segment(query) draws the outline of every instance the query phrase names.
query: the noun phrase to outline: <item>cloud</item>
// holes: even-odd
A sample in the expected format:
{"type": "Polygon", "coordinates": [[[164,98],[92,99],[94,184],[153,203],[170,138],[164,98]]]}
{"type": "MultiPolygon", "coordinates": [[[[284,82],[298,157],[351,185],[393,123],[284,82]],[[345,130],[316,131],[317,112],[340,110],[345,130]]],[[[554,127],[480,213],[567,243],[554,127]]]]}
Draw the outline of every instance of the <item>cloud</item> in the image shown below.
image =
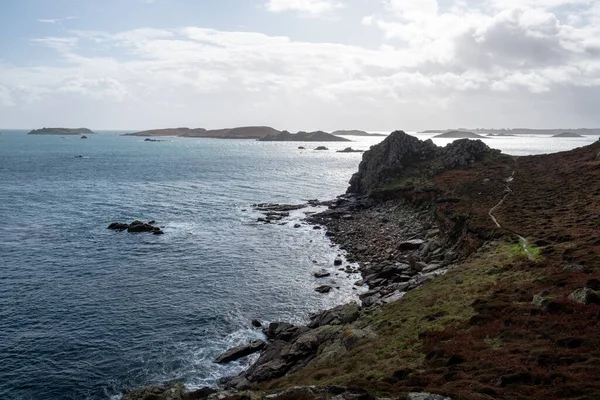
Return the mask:
{"type": "Polygon", "coordinates": [[[38,19],[37,21],[41,23],[56,24],[60,23],[64,21],[73,20],[78,18],[79,17],[72,16],[68,16],[66,17],[50,19],[38,19]]]}
{"type": "Polygon", "coordinates": [[[289,11],[298,12],[305,15],[312,16],[320,16],[329,14],[334,11],[345,7],[344,1],[336,0],[268,0],[266,4],[267,10],[273,12],[280,12],[289,11]]]}
{"type": "MultiPolygon", "coordinates": [[[[153,127],[183,125],[211,127],[267,123],[285,129],[334,129],[340,127],[388,130],[399,128],[420,129],[432,124],[439,126],[493,126],[504,127],[540,124],[569,126],[584,125],[578,121],[600,125],[600,116],[588,107],[575,108],[579,94],[587,99],[600,98],[600,28],[597,5],[583,2],[577,4],[577,21],[554,10],[558,2],[502,8],[497,1],[482,2],[474,8],[465,2],[407,1],[385,0],[362,20],[363,28],[380,34],[380,46],[366,48],[357,45],[300,41],[288,36],[268,35],[260,32],[230,31],[193,27],[166,29],[136,29],[118,32],[73,31],[64,37],[41,37],[32,42],[57,51],[56,66],[32,66],[0,65],[0,119],[17,118],[7,108],[22,110],[29,115],[43,116],[50,103],[72,111],[68,116],[59,110],[52,117],[97,119],[98,123],[124,127],[153,127]]],[[[310,2],[286,3],[290,11],[309,13],[310,2]]]]}

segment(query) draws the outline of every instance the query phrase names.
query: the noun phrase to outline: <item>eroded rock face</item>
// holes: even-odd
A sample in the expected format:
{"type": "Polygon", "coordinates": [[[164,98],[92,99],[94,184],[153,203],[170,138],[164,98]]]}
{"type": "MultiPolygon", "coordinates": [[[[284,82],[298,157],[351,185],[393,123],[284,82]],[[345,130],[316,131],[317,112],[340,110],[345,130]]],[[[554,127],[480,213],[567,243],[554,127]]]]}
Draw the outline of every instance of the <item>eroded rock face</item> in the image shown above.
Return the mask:
{"type": "Polygon", "coordinates": [[[363,159],[359,166],[358,172],[353,175],[350,181],[350,187],[347,192],[354,193],[367,194],[388,181],[395,171],[400,170],[408,165],[418,161],[423,161],[430,158],[435,154],[437,147],[431,140],[422,141],[415,137],[409,135],[402,131],[395,131],[379,144],[374,146],[363,155],[363,159]]]}
{"type": "Polygon", "coordinates": [[[395,131],[379,144],[374,146],[363,155],[363,159],[359,166],[359,171],[352,176],[348,193],[369,194],[375,190],[397,179],[410,167],[419,166],[419,174],[434,175],[448,169],[463,167],[483,159],[487,154],[498,153],[500,151],[490,149],[486,144],[479,140],[460,139],[455,141],[444,147],[438,147],[430,140],[422,141],[401,131],[395,131]]]}

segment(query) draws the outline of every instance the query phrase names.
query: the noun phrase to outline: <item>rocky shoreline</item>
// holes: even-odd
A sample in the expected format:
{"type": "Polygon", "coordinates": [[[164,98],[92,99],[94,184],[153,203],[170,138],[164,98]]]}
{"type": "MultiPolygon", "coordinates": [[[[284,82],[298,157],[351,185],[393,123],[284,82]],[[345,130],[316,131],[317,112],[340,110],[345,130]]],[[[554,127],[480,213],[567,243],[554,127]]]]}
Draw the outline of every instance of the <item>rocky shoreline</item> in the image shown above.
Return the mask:
{"type": "MultiPolygon", "coordinates": [[[[500,154],[479,141],[459,140],[441,149],[429,141],[423,142],[398,130],[365,154],[358,172],[351,178],[349,193],[328,202],[311,201],[305,205],[255,205],[266,216],[258,221],[265,223],[285,221],[288,212],[306,206],[328,206],[326,211],[308,216],[305,221],[324,230],[326,235],[344,251],[347,260],[358,263],[362,279],[355,285],[367,285],[369,290],[359,296],[360,303],[345,304],[313,314],[305,327],[277,321],[262,329],[269,342],[250,344],[261,352],[257,361],[240,375],[222,380],[220,390],[206,389],[185,394],[181,385],[156,388],[150,398],[146,388],[128,393],[123,400],[200,399],[372,399],[381,398],[439,400],[452,398],[481,399],[551,396],[553,384],[566,385],[563,376],[577,380],[579,387],[570,386],[561,393],[593,393],[597,385],[581,377],[597,371],[599,337],[589,330],[600,318],[599,281],[595,255],[600,242],[589,241],[590,223],[583,224],[582,214],[591,219],[596,209],[577,209],[580,226],[563,224],[560,229],[573,231],[569,236],[550,233],[544,220],[534,219],[528,211],[534,209],[540,177],[532,184],[516,170],[524,165],[531,171],[549,171],[546,165],[568,165],[558,176],[595,183],[586,187],[592,197],[600,194],[596,176],[600,144],[554,156],[531,157],[517,163],[514,158],[500,154]],[[495,227],[487,213],[506,193],[506,177],[513,177],[516,192],[497,214],[507,228],[495,227]],[[534,238],[534,259],[525,258],[513,244],[516,232],[534,238]],[[518,227],[517,213],[505,214],[518,204],[528,226],[518,227]],[[545,365],[556,358],[550,365],[562,371],[560,376],[544,372],[545,365]],[[535,342],[537,358],[530,358],[529,347],[535,342]],[[586,243],[580,251],[574,241],[577,236],[586,243]],[[583,329],[589,337],[572,337],[583,329]],[[563,262],[586,264],[566,266],[563,262]],[[573,162],[581,167],[574,172],[573,162]],[[374,393],[389,394],[378,398],[374,393]]],[[[554,196],[555,201],[565,205],[574,200],[554,196]]],[[[245,355],[248,349],[233,349],[245,355]]],[[[574,199],[584,201],[580,192],[574,199]]]]}

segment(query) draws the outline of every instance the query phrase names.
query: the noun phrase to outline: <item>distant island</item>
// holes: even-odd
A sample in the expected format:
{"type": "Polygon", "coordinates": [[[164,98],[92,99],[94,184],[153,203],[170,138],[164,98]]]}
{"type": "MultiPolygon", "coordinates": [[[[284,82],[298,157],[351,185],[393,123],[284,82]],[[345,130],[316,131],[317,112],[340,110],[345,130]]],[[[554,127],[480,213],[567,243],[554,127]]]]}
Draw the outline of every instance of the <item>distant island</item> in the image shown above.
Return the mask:
{"type": "Polygon", "coordinates": [[[458,131],[460,132],[465,131],[475,133],[480,135],[495,136],[505,136],[528,135],[557,135],[563,133],[572,133],[584,136],[589,135],[600,136],[600,128],[579,128],[573,129],[569,128],[547,129],[516,128],[506,129],[498,129],[476,128],[471,129],[460,128],[456,129],[436,130],[425,130],[418,133],[443,133],[449,131],[458,131]]]}
{"type": "Polygon", "coordinates": [[[203,128],[199,128],[191,129],[186,127],[149,130],[126,134],[122,136],[140,136],[144,137],[153,136],[168,136],[187,137],[210,138],[237,139],[259,139],[269,135],[279,133],[279,131],[273,128],[265,126],[251,126],[247,127],[242,127],[211,130],[207,130],[203,128]]]}
{"type": "Polygon", "coordinates": [[[276,134],[269,135],[258,140],[263,141],[304,141],[327,142],[346,142],[350,140],[321,131],[309,132],[303,132],[303,131],[293,134],[287,131],[283,131],[276,134]]]}
{"type": "Polygon", "coordinates": [[[434,136],[434,138],[485,138],[485,137],[478,134],[466,131],[454,130],[455,131],[450,131],[434,136]]]}
{"type": "Polygon", "coordinates": [[[96,133],[86,128],[77,128],[73,129],[67,128],[41,128],[43,129],[32,130],[27,134],[36,135],[73,135],[92,134],[96,133]]]}
{"type": "Polygon", "coordinates": [[[337,130],[333,132],[332,131],[332,135],[341,136],[367,136],[380,137],[384,137],[388,135],[384,134],[370,133],[364,131],[358,130],[337,130]]]}
{"type": "Polygon", "coordinates": [[[553,137],[562,138],[569,138],[580,137],[584,137],[581,135],[576,133],[570,132],[565,132],[554,135],[553,136],[553,137]]]}

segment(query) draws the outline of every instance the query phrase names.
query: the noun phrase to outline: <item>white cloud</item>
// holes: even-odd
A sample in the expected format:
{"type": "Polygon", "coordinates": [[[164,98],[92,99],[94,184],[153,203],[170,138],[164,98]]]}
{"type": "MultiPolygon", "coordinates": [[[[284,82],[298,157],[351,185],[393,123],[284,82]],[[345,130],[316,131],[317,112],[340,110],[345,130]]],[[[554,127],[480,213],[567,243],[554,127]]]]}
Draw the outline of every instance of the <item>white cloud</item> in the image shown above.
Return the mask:
{"type": "Polygon", "coordinates": [[[266,4],[267,11],[278,12],[290,11],[299,12],[306,15],[317,16],[325,15],[330,13],[345,6],[344,2],[337,0],[268,0],[266,4]]]}
{"type": "MultiPolygon", "coordinates": [[[[98,115],[111,114],[111,121],[97,119],[107,127],[151,127],[183,125],[211,127],[267,123],[285,129],[333,129],[341,126],[387,130],[397,128],[420,129],[432,124],[439,126],[491,125],[502,126],[529,125],[540,122],[528,111],[533,108],[548,118],[548,124],[577,125],[583,113],[573,109],[573,98],[593,98],[600,95],[600,7],[580,1],[577,21],[553,10],[558,2],[501,8],[499,1],[484,2],[474,7],[463,1],[444,2],[384,0],[378,10],[368,10],[360,28],[381,32],[381,44],[370,49],[354,45],[300,41],[287,36],[273,36],[258,32],[240,32],[191,27],[172,29],[137,29],[114,33],[83,31],[71,32],[65,37],[38,38],[32,43],[57,51],[57,66],[26,67],[0,64],[0,119],[13,118],[14,112],[6,111],[8,106],[36,116],[43,115],[48,104],[59,104],[74,111],[67,117],[95,118],[95,114],[76,110],[98,110],[98,115]]],[[[341,2],[329,1],[329,8],[323,8],[324,2],[272,2],[273,11],[293,11],[311,15],[325,15],[342,6],[341,2]]],[[[589,110],[584,119],[600,125],[600,115],[589,110]]]]}
{"type": "Polygon", "coordinates": [[[68,17],[56,18],[49,18],[45,19],[41,18],[37,20],[38,22],[42,23],[55,24],[60,23],[64,21],[73,20],[78,18],[79,17],[71,16],[66,16],[68,17]]]}

